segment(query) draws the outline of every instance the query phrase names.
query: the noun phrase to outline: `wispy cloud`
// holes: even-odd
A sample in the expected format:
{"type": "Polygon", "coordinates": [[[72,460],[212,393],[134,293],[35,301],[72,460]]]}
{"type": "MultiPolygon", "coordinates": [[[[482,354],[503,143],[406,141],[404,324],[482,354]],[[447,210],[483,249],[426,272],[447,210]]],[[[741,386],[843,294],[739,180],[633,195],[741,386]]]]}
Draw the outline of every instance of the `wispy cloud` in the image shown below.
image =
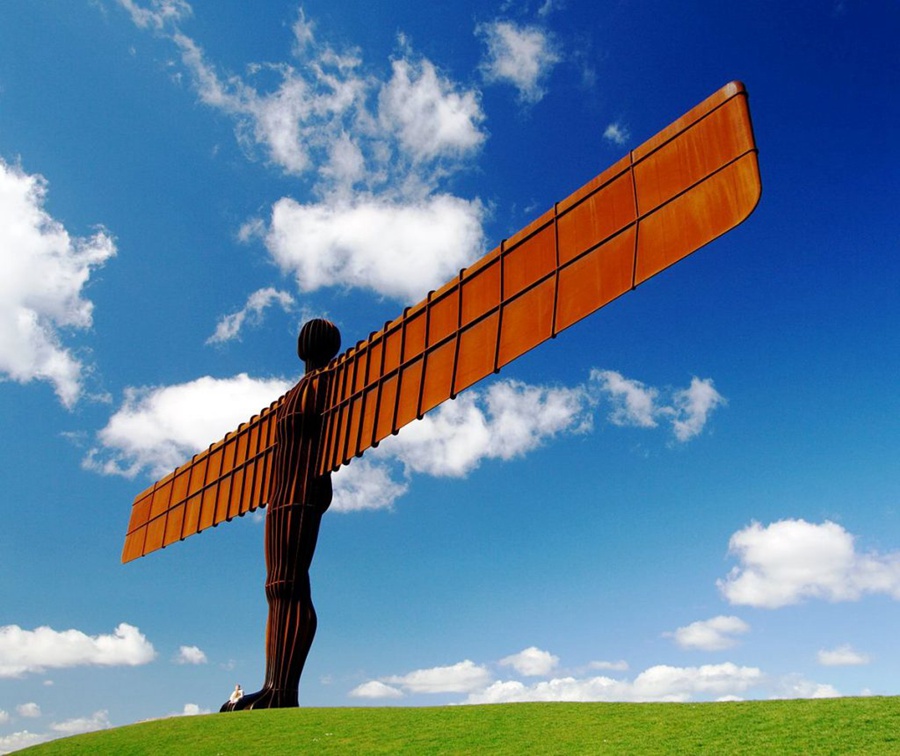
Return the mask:
{"type": "Polygon", "coordinates": [[[485,134],[479,127],[484,118],[476,92],[460,90],[448,79],[440,75],[433,63],[425,59],[417,60],[413,58],[392,61],[392,77],[380,89],[378,100],[379,120],[386,134],[396,139],[403,154],[409,156],[416,165],[443,158],[463,158],[478,149],[485,140],[485,134]]]}
{"type": "Polygon", "coordinates": [[[539,26],[522,26],[508,20],[496,20],[490,23],[480,24],[476,29],[476,33],[486,44],[486,54],[480,68],[486,82],[511,84],[517,91],[520,101],[530,104],[539,102],[546,93],[546,81],[555,65],[560,62],[561,57],[550,33],[539,26]]]}
{"type": "Polygon", "coordinates": [[[239,338],[241,331],[245,325],[259,325],[262,321],[265,310],[276,304],[286,311],[290,311],[295,300],[289,293],[268,287],[252,292],[243,308],[234,313],[222,317],[217,324],[214,334],[207,339],[207,344],[223,343],[239,338]]]}
{"type": "Polygon", "coordinates": [[[604,138],[616,145],[621,146],[627,143],[630,138],[630,134],[627,128],[619,123],[615,122],[608,125],[603,134],[604,138]]]}
{"type": "Polygon", "coordinates": [[[119,4],[128,11],[134,23],[141,28],[149,28],[159,31],[169,25],[177,23],[192,14],[191,6],[184,0],[150,0],[149,7],[143,7],[130,0],[118,0],[119,4]]]}
{"type": "Polygon", "coordinates": [[[712,380],[693,377],[688,388],[668,391],[665,399],[660,389],[646,385],[638,380],[626,378],[616,371],[606,370],[594,370],[591,374],[591,381],[597,385],[601,394],[606,398],[612,407],[607,419],[615,425],[645,428],[655,428],[661,421],[670,422],[675,439],[682,443],[690,440],[702,432],[715,409],[726,404],[726,400],[714,387],[712,380]]]}
{"type": "Polygon", "coordinates": [[[717,407],[725,405],[727,401],[714,387],[711,379],[701,379],[693,377],[688,388],[676,391],[673,395],[672,406],[663,410],[671,419],[674,433],[678,441],[685,442],[700,434],[704,428],[711,414],[717,407]]]}
{"type": "MultiPolygon", "coordinates": [[[[479,92],[454,82],[426,58],[416,54],[402,34],[387,76],[367,67],[357,49],[340,49],[318,40],[313,23],[300,12],[293,28],[294,39],[292,61],[250,64],[246,75],[222,74],[180,25],[188,16],[186,3],[165,13],[163,6],[140,6],[130,0],[126,5],[135,23],[172,41],[201,101],[234,119],[237,138],[250,155],[261,148],[270,162],[287,173],[310,178],[314,199],[301,202],[287,196],[274,203],[269,220],[256,219],[244,225],[243,239],[261,239],[275,263],[306,292],[323,287],[360,288],[406,302],[414,301],[484,253],[484,205],[476,198],[459,198],[442,189],[445,179],[467,166],[486,140],[479,92]],[[275,78],[276,86],[262,84],[275,78]]],[[[236,323],[223,321],[214,341],[226,338],[236,323]]]]}

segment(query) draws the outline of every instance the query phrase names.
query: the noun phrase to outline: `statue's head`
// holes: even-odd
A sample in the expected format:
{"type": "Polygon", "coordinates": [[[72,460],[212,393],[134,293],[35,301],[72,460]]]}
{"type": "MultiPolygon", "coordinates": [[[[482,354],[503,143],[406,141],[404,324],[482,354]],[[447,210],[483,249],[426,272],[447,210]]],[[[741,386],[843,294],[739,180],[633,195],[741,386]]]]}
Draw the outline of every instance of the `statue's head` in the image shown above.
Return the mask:
{"type": "Polygon", "coordinates": [[[323,367],[338,353],[341,343],[340,331],[334,324],[327,320],[321,319],[313,319],[304,324],[300,331],[298,338],[298,356],[306,365],[307,372],[323,367]]]}

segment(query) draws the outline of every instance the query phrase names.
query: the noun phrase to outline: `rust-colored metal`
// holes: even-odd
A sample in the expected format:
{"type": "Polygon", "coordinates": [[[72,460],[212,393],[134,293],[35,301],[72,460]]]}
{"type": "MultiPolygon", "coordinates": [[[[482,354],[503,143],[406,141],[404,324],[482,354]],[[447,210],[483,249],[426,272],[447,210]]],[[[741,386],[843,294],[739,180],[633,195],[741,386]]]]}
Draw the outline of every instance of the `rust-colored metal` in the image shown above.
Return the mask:
{"type": "MultiPolygon", "coordinates": [[[[413,307],[328,363],[319,363],[287,394],[135,498],[122,557],[124,563],[269,503],[266,546],[270,611],[267,635],[267,684],[253,705],[296,705],[296,687],[315,627],[315,615],[309,600],[308,569],[321,515],[330,503],[330,473],[423,414],[738,225],[754,210],[762,191],[745,87],[733,81],[636,149],[413,307]],[[275,585],[289,585],[284,613],[274,609],[275,585]],[[283,432],[286,421],[300,429],[296,438],[283,432]],[[305,577],[304,596],[292,593],[305,577]]],[[[317,348],[328,351],[326,334],[317,348]]]]}

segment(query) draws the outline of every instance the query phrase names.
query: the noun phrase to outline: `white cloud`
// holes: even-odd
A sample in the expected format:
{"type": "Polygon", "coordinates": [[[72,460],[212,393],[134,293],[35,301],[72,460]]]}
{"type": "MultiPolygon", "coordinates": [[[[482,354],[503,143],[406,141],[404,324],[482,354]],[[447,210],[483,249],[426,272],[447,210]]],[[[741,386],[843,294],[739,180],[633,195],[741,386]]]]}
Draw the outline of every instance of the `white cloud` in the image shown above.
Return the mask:
{"type": "Polygon", "coordinates": [[[559,662],[559,657],[539,649],[534,645],[518,653],[505,657],[498,662],[502,666],[511,666],[520,674],[527,676],[546,676],[555,669],[559,662]]]}
{"type": "Polygon", "coordinates": [[[351,201],[303,204],[285,197],[273,204],[271,220],[265,233],[265,244],[274,261],[283,272],[294,276],[300,291],[311,291],[324,287],[362,288],[405,302],[418,301],[431,289],[438,287],[481,254],[483,247],[482,221],[484,210],[480,202],[464,200],[447,194],[437,194],[418,201],[392,200],[361,196],[351,201]]]}
{"type": "Polygon", "coordinates": [[[584,388],[554,388],[530,385],[515,381],[498,381],[484,391],[470,390],[402,429],[398,435],[385,438],[378,448],[366,452],[366,457],[340,470],[334,477],[334,510],[341,511],[387,508],[408,489],[408,481],[413,475],[424,474],[436,477],[464,477],[487,459],[507,460],[524,455],[559,434],[584,432],[592,427],[591,400],[584,388]],[[402,471],[403,481],[395,480],[398,465],[402,471]]]}
{"type": "Polygon", "coordinates": [[[552,69],[561,59],[548,32],[536,26],[520,26],[510,21],[498,20],[491,23],[478,25],[475,32],[487,44],[487,55],[480,68],[486,81],[508,83],[515,87],[522,102],[535,103],[542,99],[546,92],[544,84],[552,69]]]}
{"type": "Polygon", "coordinates": [[[245,324],[256,325],[261,323],[265,310],[273,304],[279,305],[284,311],[290,311],[295,299],[288,293],[271,287],[267,287],[254,292],[249,296],[245,305],[242,309],[236,312],[222,317],[217,324],[214,334],[207,339],[207,343],[223,343],[238,338],[241,330],[245,324]]]}
{"type": "Polygon", "coordinates": [[[472,471],[485,459],[511,459],[522,456],[561,432],[583,432],[592,427],[588,396],[582,388],[557,388],[532,385],[512,380],[494,382],[487,390],[465,392],[454,401],[445,403],[418,422],[406,426],[398,436],[385,439],[378,451],[399,459],[408,473],[423,473],[439,477],[462,477],[472,471]]]}
{"type": "MultiPolygon", "coordinates": [[[[270,224],[255,218],[241,229],[241,239],[262,238],[273,260],[304,292],[330,286],[364,289],[405,302],[416,301],[484,253],[484,205],[477,199],[463,199],[438,190],[441,182],[477,153],[487,136],[480,126],[484,120],[477,91],[464,88],[440,73],[431,61],[414,55],[401,35],[401,52],[392,62],[387,78],[366,71],[357,50],[341,51],[317,41],[311,24],[300,11],[294,26],[296,63],[251,64],[247,76],[222,75],[205,59],[203,49],[177,28],[177,13],[172,24],[143,21],[160,10],[136,12],[129,3],[135,24],[160,31],[176,45],[201,101],[235,119],[237,138],[249,152],[261,146],[271,161],[288,173],[310,175],[317,200],[302,204],[286,196],[273,205],[270,224]],[[255,80],[256,73],[261,81],[276,80],[276,86],[267,88],[255,80]]],[[[222,319],[211,341],[233,339],[253,309],[246,309],[222,319]]]]}
{"type": "Polygon", "coordinates": [[[119,4],[128,11],[134,24],[142,28],[148,28],[159,31],[169,24],[177,22],[191,15],[192,10],[189,4],[184,0],[150,0],[149,8],[140,6],[132,0],[118,0],[119,4]]]}
{"type": "Polygon", "coordinates": [[[609,419],[613,424],[623,426],[634,426],[648,428],[657,426],[655,417],[659,411],[655,404],[659,394],[657,389],[645,386],[642,382],[626,378],[616,371],[608,370],[593,370],[590,378],[599,384],[601,391],[606,393],[613,406],[609,419]]]}
{"type": "Polygon", "coordinates": [[[708,651],[714,651],[723,650],[735,646],[738,641],[734,636],[747,633],[751,627],[738,617],[721,615],[707,620],[694,622],[667,635],[671,635],[679,646],[686,649],[694,649],[708,651]]]}
{"type": "Polygon", "coordinates": [[[117,252],[113,240],[103,229],[88,238],[71,237],[61,223],[51,217],[44,208],[48,184],[42,176],[26,174],[23,170],[0,159],[0,267],[3,271],[0,281],[0,375],[23,384],[36,379],[50,382],[64,405],[70,408],[82,394],[85,366],[72,350],[63,345],[62,333],[70,329],[86,329],[91,326],[93,303],[82,296],[92,270],[101,266],[117,252]]]}
{"type": "Polygon", "coordinates": [[[623,660],[617,661],[593,661],[589,663],[588,668],[596,670],[621,671],[627,671],[629,668],[629,664],[623,660]]]}
{"type": "Polygon", "coordinates": [[[830,520],[818,525],[801,520],[779,520],[765,527],[756,522],[734,534],[729,541],[729,552],[737,558],[740,564],[732,569],[727,578],[717,581],[719,589],[730,603],[766,608],[778,608],[812,598],[824,599],[832,602],[857,600],[866,594],[884,594],[900,600],[900,551],[886,554],[856,552],[854,536],[830,520]]]}
{"type": "Polygon", "coordinates": [[[869,664],[871,659],[868,655],[856,651],[849,645],[843,645],[831,650],[820,650],[817,655],[818,664],[825,666],[860,666],[869,664]]]}
{"type": "Polygon", "coordinates": [[[777,682],[776,691],[771,698],[778,699],[814,699],[839,697],[840,693],[835,687],[829,684],[823,684],[807,680],[799,675],[789,675],[777,682]]]}
{"type": "Polygon", "coordinates": [[[634,681],[633,692],[639,700],[688,700],[696,695],[705,694],[720,696],[743,692],[763,681],[763,673],[757,667],[738,666],[730,662],[716,665],[703,665],[699,667],[677,667],[665,665],[658,665],[642,672],[634,681]]]}
{"type": "Polygon", "coordinates": [[[353,464],[343,467],[333,475],[333,492],[332,511],[347,512],[390,508],[396,500],[408,491],[408,484],[394,480],[391,476],[391,471],[386,465],[374,463],[368,458],[354,460],[353,464]]]}
{"type": "MultiPolygon", "coordinates": [[[[420,473],[436,477],[464,477],[486,460],[519,458],[559,435],[585,433],[593,428],[595,381],[569,388],[532,385],[512,380],[499,380],[482,390],[470,390],[430,412],[422,419],[410,424],[334,475],[333,510],[345,512],[388,508],[407,491],[411,477],[420,473]]],[[[145,470],[155,475],[165,474],[261,410],[288,389],[291,384],[278,379],[258,380],[242,374],[229,379],[206,378],[166,387],[126,389],[124,402],[97,435],[98,445],[88,453],[84,465],[100,473],[133,476],[145,470]]],[[[641,391],[657,393],[655,389],[643,387],[641,391]]]]}
{"type": "Polygon", "coordinates": [[[107,710],[99,710],[89,717],[85,717],[75,718],[52,724],[50,729],[62,735],[67,736],[91,732],[111,727],[107,710]]]}
{"type": "Polygon", "coordinates": [[[439,76],[433,64],[427,60],[416,63],[403,59],[393,61],[391,80],[381,88],[379,96],[379,117],[386,132],[396,136],[403,151],[411,157],[414,163],[445,157],[458,158],[471,153],[480,147],[486,136],[478,127],[484,119],[477,96],[473,91],[458,91],[451,81],[439,76]]]}
{"type": "MultiPolygon", "coordinates": [[[[661,664],[647,668],[632,679],[611,677],[606,675],[564,676],[528,683],[513,679],[497,680],[487,667],[467,660],[455,665],[418,670],[404,675],[384,677],[361,684],[349,693],[352,698],[397,699],[407,695],[461,693],[467,696],[459,703],[478,704],[548,701],[591,702],[595,701],[650,702],[682,702],[704,700],[742,700],[749,695],[755,698],[816,698],[839,695],[834,686],[810,681],[796,674],[772,678],[754,666],[740,666],[731,662],[709,665],[682,667],[661,664]]],[[[549,673],[558,663],[558,658],[531,646],[524,651],[501,659],[499,665],[513,668],[522,675],[542,676],[549,673]]],[[[624,662],[594,662],[590,668],[625,671],[629,666],[624,662]]]]}
{"type": "Polygon", "coordinates": [[[39,705],[33,701],[16,706],[16,711],[19,716],[27,718],[37,718],[41,716],[41,710],[39,705]]]}
{"type": "Polygon", "coordinates": [[[208,660],[205,653],[198,646],[180,646],[178,653],[175,658],[175,662],[182,665],[187,664],[195,665],[206,664],[208,660]]]}
{"type": "Polygon", "coordinates": [[[415,59],[401,34],[402,55],[392,62],[390,77],[385,81],[365,71],[357,49],[341,51],[316,39],[313,25],[300,10],[292,28],[295,39],[293,53],[299,63],[256,63],[248,66],[248,76],[220,75],[196,42],[179,30],[177,22],[186,14],[170,13],[165,19],[159,11],[139,9],[129,0],[128,7],[135,24],[167,35],[180,51],[182,63],[191,75],[201,101],[235,118],[237,139],[246,147],[263,146],[272,162],[291,174],[316,173],[325,186],[346,190],[358,183],[384,183],[386,179],[428,183],[452,169],[445,160],[457,161],[477,151],[486,137],[479,127],[484,118],[476,91],[463,89],[444,76],[426,59],[415,59]],[[278,80],[277,86],[266,90],[253,82],[257,73],[262,81],[278,80]]]}
{"type": "Polygon", "coordinates": [[[50,738],[47,735],[34,733],[24,730],[4,736],[0,736],[0,754],[6,754],[45,742],[50,738]]]}
{"type": "Polygon", "coordinates": [[[169,715],[174,717],[183,716],[195,716],[212,713],[210,709],[205,709],[194,703],[186,703],[182,711],[169,715]]]}
{"type": "Polygon", "coordinates": [[[693,377],[688,388],[671,391],[668,403],[662,403],[660,390],[633,379],[626,378],[616,371],[595,369],[591,373],[591,381],[613,406],[608,418],[614,425],[647,428],[657,427],[661,419],[669,423],[678,442],[687,442],[701,433],[714,410],[728,403],[714,387],[712,380],[693,377]]]}
{"type": "Polygon", "coordinates": [[[617,680],[604,676],[584,678],[566,677],[539,682],[529,686],[517,681],[498,681],[482,690],[471,693],[465,702],[473,704],[537,701],[571,701],[576,702],[605,701],[689,701],[698,696],[717,696],[736,695],[760,684],[764,677],[756,667],[740,667],[731,663],[695,667],[675,667],[664,665],[652,667],[639,674],[633,681],[617,680]]]}
{"type": "Polygon", "coordinates": [[[92,449],[85,461],[86,466],[98,472],[132,477],[144,470],[158,476],[167,473],[259,412],[284,393],[292,384],[281,379],[254,379],[243,373],[231,378],[219,379],[205,376],[186,383],[154,388],[126,388],[123,405],[112,415],[107,424],[97,435],[99,446],[92,449]]]}
{"type": "Polygon", "coordinates": [[[616,122],[608,125],[603,134],[604,138],[618,146],[624,145],[630,138],[629,130],[624,126],[616,122]]]}
{"type": "Polygon", "coordinates": [[[547,17],[553,12],[561,9],[565,7],[565,0],[545,0],[541,7],[538,10],[538,16],[543,17],[547,17]]]}
{"type": "Polygon", "coordinates": [[[382,681],[393,686],[399,686],[410,693],[467,693],[484,688],[493,677],[486,667],[475,664],[468,659],[454,665],[417,670],[401,676],[386,677],[382,681]]]}
{"type": "Polygon", "coordinates": [[[693,377],[689,388],[675,392],[673,396],[673,430],[677,439],[682,442],[689,440],[701,433],[711,412],[718,407],[727,403],[725,399],[716,391],[710,379],[703,380],[693,377]]]}
{"type": "Polygon", "coordinates": [[[0,709],[0,724],[4,724],[10,721],[10,717],[9,713],[4,710],[0,709]]]}
{"type": "Polygon", "coordinates": [[[89,636],[77,630],[56,631],[48,627],[39,627],[33,631],[25,630],[15,625],[0,626],[0,678],[11,678],[20,677],[26,673],[40,673],[49,668],[64,668],[78,666],[133,666],[147,664],[157,655],[152,646],[136,627],[121,622],[112,635],[89,636]]]}
{"type": "Polygon", "coordinates": [[[249,150],[258,145],[265,149],[270,160],[288,173],[301,174],[314,169],[321,163],[326,163],[330,146],[342,133],[362,105],[366,95],[366,81],[355,74],[359,62],[351,57],[326,53],[298,71],[288,64],[270,64],[251,66],[252,70],[278,76],[281,82],[273,92],[262,92],[236,75],[221,79],[213,66],[205,61],[202,49],[190,38],[177,31],[170,36],[181,52],[182,61],[192,76],[201,101],[235,118],[237,139],[249,150]]]}
{"type": "Polygon", "coordinates": [[[372,680],[358,686],[349,692],[349,696],[354,698],[377,699],[398,699],[404,696],[403,692],[397,688],[385,684],[376,680],[372,680]]]}

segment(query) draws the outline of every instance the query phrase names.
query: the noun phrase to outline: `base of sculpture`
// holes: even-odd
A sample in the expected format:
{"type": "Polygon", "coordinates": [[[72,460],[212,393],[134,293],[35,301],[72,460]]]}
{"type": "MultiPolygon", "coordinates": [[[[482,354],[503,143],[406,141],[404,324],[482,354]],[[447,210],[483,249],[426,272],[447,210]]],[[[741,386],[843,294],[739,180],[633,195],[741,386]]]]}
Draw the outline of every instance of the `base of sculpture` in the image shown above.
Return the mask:
{"type": "Polygon", "coordinates": [[[228,701],[220,708],[220,712],[281,708],[294,708],[299,706],[298,693],[296,687],[293,691],[287,690],[278,690],[265,687],[258,692],[246,695],[234,702],[228,701]]]}

